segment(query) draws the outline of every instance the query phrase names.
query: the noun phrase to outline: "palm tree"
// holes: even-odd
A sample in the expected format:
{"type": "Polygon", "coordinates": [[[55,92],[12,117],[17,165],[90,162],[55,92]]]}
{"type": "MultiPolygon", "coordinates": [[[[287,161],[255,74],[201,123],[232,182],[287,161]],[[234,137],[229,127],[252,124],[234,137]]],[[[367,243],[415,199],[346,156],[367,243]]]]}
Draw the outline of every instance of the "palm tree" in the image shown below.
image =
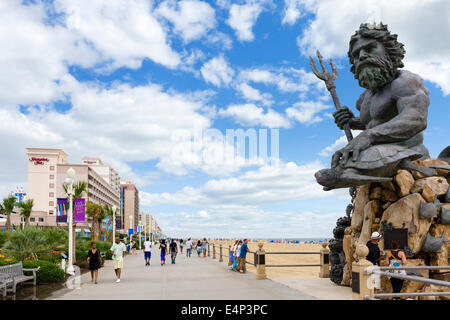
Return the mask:
{"type": "Polygon", "coordinates": [[[94,240],[99,240],[100,228],[100,224],[103,219],[105,219],[106,213],[105,209],[103,206],[96,204],[92,202],[88,202],[86,206],[86,214],[90,217],[91,217],[93,222],[92,224],[92,228],[91,239],[94,240]]]}
{"type": "Polygon", "coordinates": [[[14,208],[17,198],[13,195],[9,195],[8,197],[3,199],[3,203],[1,207],[1,211],[7,216],[6,227],[8,230],[11,226],[11,223],[10,216],[14,208]]]}
{"type": "Polygon", "coordinates": [[[18,255],[22,257],[20,258],[27,259],[31,258],[33,259],[37,259],[37,254],[45,248],[47,243],[46,238],[41,227],[34,226],[36,227],[32,227],[24,229],[18,229],[11,233],[8,240],[3,247],[6,251],[11,253],[13,255],[18,255]]]}
{"type": "Polygon", "coordinates": [[[34,200],[32,199],[28,199],[28,200],[20,202],[18,205],[18,207],[22,209],[21,212],[22,217],[25,219],[25,226],[28,227],[29,225],[29,218],[31,214],[34,203],[34,200]]]}

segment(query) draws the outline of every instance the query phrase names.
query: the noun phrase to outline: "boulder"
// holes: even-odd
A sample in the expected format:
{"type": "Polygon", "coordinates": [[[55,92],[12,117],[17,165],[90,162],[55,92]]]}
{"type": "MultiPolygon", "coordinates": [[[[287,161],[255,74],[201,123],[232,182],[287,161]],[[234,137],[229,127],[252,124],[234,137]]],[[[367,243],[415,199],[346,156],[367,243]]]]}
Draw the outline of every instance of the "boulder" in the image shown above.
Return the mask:
{"type": "Polygon", "coordinates": [[[361,232],[358,243],[360,244],[364,244],[364,245],[370,240],[372,231],[372,225],[378,212],[379,210],[380,212],[380,204],[378,200],[371,200],[365,205],[364,210],[364,215],[363,224],[361,230],[361,232]]]}
{"type": "Polygon", "coordinates": [[[415,181],[410,191],[412,193],[418,193],[422,192],[425,186],[428,186],[434,193],[434,194],[438,196],[446,194],[449,188],[449,185],[446,179],[441,177],[433,176],[434,177],[429,177],[421,179],[415,181]]]}
{"type": "Polygon", "coordinates": [[[396,192],[396,188],[394,183],[391,181],[387,181],[389,182],[383,182],[381,183],[381,187],[388,190],[396,192]]]}
{"type": "Polygon", "coordinates": [[[374,187],[371,191],[369,196],[369,200],[376,200],[381,199],[382,192],[382,188],[380,187],[374,187]]]}
{"type": "Polygon", "coordinates": [[[431,224],[431,219],[419,219],[420,202],[424,200],[420,194],[415,193],[400,199],[387,208],[383,213],[381,220],[381,225],[390,225],[394,228],[408,228],[408,247],[416,254],[419,252],[423,245],[431,224]]]}
{"type": "Polygon", "coordinates": [[[432,189],[427,185],[425,185],[421,193],[423,198],[428,202],[433,202],[436,196],[436,195],[432,189]]]}
{"type": "Polygon", "coordinates": [[[403,197],[409,194],[412,186],[413,186],[414,182],[415,182],[413,177],[409,171],[405,170],[399,170],[395,176],[394,175],[394,180],[396,183],[398,187],[398,193],[399,197],[403,197]]]}
{"type": "Polygon", "coordinates": [[[399,199],[396,192],[388,189],[382,189],[381,194],[381,200],[384,202],[394,202],[399,199]]]}
{"type": "MultiPolygon", "coordinates": [[[[443,266],[448,265],[448,260],[450,257],[450,242],[443,242],[441,252],[437,253],[430,253],[430,265],[437,266],[443,266]]],[[[434,224],[430,227],[430,236],[441,238],[445,231],[446,238],[450,238],[450,225],[434,224]]],[[[432,271],[438,273],[447,273],[449,270],[440,270],[438,271],[432,271]]]]}
{"type": "Polygon", "coordinates": [[[353,204],[354,208],[351,221],[351,228],[354,233],[356,233],[360,231],[362,227],[364,211],[365,206],[369,200],[369,193],[370,185],[365,185],[357,187],[356,195],[353,204]]]}

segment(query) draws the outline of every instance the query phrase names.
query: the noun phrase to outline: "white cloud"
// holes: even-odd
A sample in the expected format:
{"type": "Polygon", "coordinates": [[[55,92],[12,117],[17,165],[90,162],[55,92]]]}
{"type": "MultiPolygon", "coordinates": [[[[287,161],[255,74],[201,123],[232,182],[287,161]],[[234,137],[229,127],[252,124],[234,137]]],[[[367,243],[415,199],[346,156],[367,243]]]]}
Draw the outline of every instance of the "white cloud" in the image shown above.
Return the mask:
{"type": "Polygon", "coordinates": [[[289,117],[294,119],[301,123],[308,124],[308,125],[314,123],[322,121],[323,120],[320,116],[316,115],[323,110],[331,108],[330,106],[320,101],[301,101],[296,103],[291,107],[286,109],[286,113],[289,117]]]}
{"type": "Polygon", "coordinates": [[[205,63],[201,68],[201,73],[205,81],[213,84],[219,87],[223,85],[227,86],[232,80],[234,75],[234,70],[230,67],[228,63],[223,56],[218,56],[205,63]]]}
{"type": "Polygon", "coordinates": [[[201,209],[198,213],[199,216],[203,218],[209,218],[209,216],[207,212],[208,211],[202,210],[201,209]]]}
{"type": "Polygon", "coordinates": [[[251,41],[254,39],[254,35],[252,29],[264,7],[265,1],[254,1],[248,0],[245,4],[241,5],[237,4],[232,4],[229,11],[229,17],[227,23],[230,27],[234,29],[237,37],[241,41],[251,41]]]}
{"type": "Polygon", "coordinates": [[[237,88],[242,94],[245,99],[253,101],[260,101],[263,105],[268,106],[269,106],[273,103],[272,99],[272,95],[267,93],[261,93],[259,90],[252,87],[246,83],[241,83],[237,88]]]}
{"type": "Polygon", "coordinates": [[[63,13],[66,26],[70,29],[72,33],[81,37],[93,46],[94,50],[100,54],[103,61],[108,63],[109,67],[113,69],[124,66],[135,69],[141,66],[142,60],[146,58],[170,68],[175,68],[180,62],[180,57],[178,53],[172,50],[167,41],[165,31],[152,13],[151,2],[143,0],[117,0],[113,1],[105,0],[77,0],[71,1],[55,0],[55,8],[58,13],[63,13]]]}
{"type": "Polygon", "coordinates": [[[250,104],[236,105],[231,105],[224,109],[220,109],[218,113],[220,116],[227,117],[231,117],[235,119],[239,124],[246,126],[261,126],[271,128],[288,128],[292,125],[284,116],[277,112],[269,108],[265,113],[264,109],[253,104],[249,103],[250,104]]]}
{"type": "Polygon", "coordinates": [[[398,40],[404,44],[406,49],[405,68],[420,75],[425,79],[433,82],[441,88],[444,95],[450,94],[450,42],[445,40],[445,35],[450,34],[450,24],[443,21],[449,21],[450,9],[450,2],[445,0],[422,1],[418,0],[400,0],[396,1],[382,0],[372,0],[360,1],[357,6],[353,0],[341,0],[337,6],[336,1],[330,0],[317,1],[317,5],[311,8],[315,16],[309,25],[298,38],[298,43],[303,54],[308,55],[314,54],[317,49],[321,51],[324,57],[346,57],[350,38],[359,27],[360,23],[365,22],[381,21],[389,26],[391,33],[398,34],[398,40]]]}
{"type": "Polygon", "coordinates": [[[317,0],[285,0],[285,7],[283,11],[283,16],[282,23],[292,25],[296,23],[298,19],[304,16],[306,12],[313,10],[314,6],[317,2],[317,0]]]}
{"type": "Polygon", "coordinates": [[[179,1],[171,0],[166,0],[161,3],[155,11],[157,14],[162,16],[173,24],[175,33],[180,34],[183,39],[186,43],[200,38],[206,34],[210,30],[214,28],[216,24],[215,11],[207,2],[186,0],[179,1]]]}

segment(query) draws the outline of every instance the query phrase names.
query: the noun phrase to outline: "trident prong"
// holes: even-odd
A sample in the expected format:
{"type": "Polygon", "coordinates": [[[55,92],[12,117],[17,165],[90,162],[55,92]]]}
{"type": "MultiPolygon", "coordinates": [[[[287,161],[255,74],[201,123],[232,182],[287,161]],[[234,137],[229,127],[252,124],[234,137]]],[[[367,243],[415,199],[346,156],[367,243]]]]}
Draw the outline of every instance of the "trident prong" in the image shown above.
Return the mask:
{"type": "MultiPolygon", "coordinates": [[[[338,77],[338,73],[336,68],[331,58],[329,61],[332,71],[331,75],[326,68],[323,58],[318,49],[316,53],[323,72],[319,72],[315,63],[311,55],[309,58],[311,67],[313,72],[317,77],[325,82],[327,90],[329,91],[331,95],[337,111],[341,108],[341,107],[335,88],[334,80],[338,77]]],[[[348,124],[344,125],[344,130],[348,141],[351,141],[353,138],[350,128],[348,124]]]]}

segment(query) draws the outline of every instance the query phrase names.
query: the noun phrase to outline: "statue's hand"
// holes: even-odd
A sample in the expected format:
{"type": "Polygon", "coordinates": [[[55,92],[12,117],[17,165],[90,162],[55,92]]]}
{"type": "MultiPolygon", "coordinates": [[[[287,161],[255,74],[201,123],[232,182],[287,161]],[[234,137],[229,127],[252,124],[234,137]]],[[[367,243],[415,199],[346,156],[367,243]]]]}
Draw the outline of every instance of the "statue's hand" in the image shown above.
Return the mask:
{"type": "Polygon", "coordinates": [[[352,156],[352,161],[357,161],[359,156],[360,152],[366,149],[371,146],[370,140],[366,134],[363,132],[349,142],[347,146],[335,152],[332,158],[332,168],[339,166],[345,167],[345,165],[350,156],[352,156]]]}
{"type": "Polygon", "coordinates": [[[338,127],[342,130],[344,129],[345,124],[349,122],[351,118],[354,118],[354,114],[353,113],[348,107],[344,106],[332,114],[338,127]]]}

